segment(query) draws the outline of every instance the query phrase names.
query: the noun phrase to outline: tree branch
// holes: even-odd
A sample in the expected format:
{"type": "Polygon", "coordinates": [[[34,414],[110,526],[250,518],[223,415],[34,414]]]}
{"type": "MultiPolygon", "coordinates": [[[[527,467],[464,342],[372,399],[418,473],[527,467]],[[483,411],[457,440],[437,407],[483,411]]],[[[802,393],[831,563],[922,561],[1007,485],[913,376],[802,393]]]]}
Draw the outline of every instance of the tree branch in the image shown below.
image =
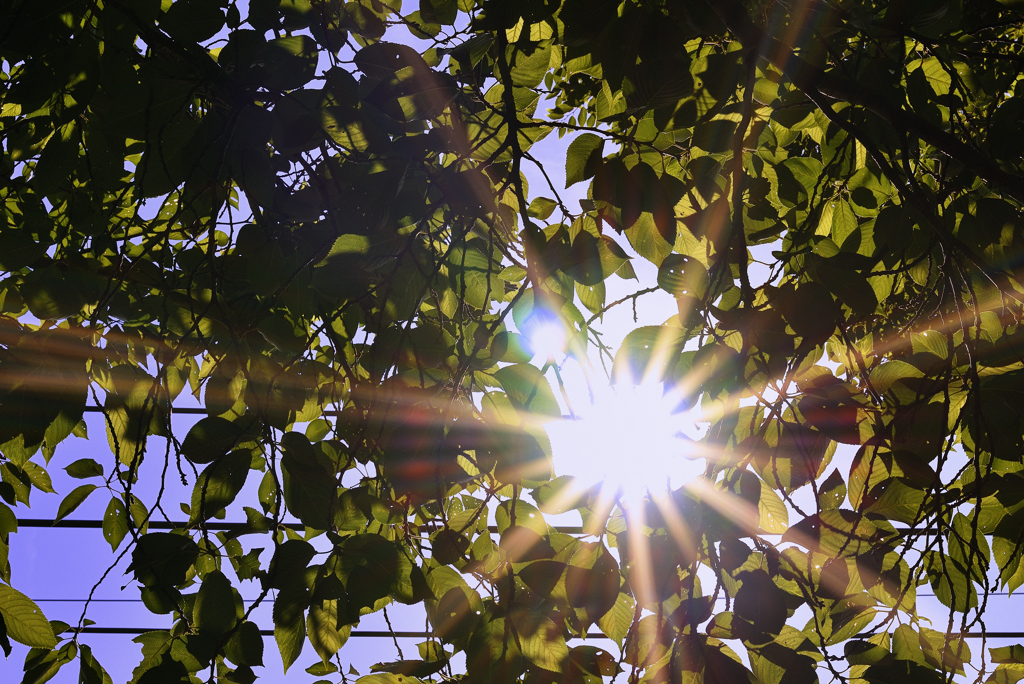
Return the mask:
{"type": "Polygon", "coordinates": [[[709,4],[731,32],[749,49],[758,49],[803,92],[817,92],[829,98],[861,106],[880,117],[892,126],[917,137],[973,171],[993,188],[1001,190],[1024,205],[1024,178],[1004,170],[994,161],[954,136],[922,118],[887,100],[876,91],[812,65],[793,53],[792,49],[759,29],[749,17],[745,8],[738,0],[716,0],[709,4]]]}

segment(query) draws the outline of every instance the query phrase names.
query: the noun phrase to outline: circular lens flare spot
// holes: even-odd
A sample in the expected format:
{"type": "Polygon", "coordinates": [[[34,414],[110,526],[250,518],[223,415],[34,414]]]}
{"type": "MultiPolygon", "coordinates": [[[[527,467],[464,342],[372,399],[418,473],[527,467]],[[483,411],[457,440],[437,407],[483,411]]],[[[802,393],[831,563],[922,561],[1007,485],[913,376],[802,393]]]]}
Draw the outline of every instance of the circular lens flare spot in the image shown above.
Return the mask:
{"type": "Polygon", "coordinates": [[[533,353],[546,361],[551,361],[564,352],[567,344],[567,337],[564,327],[557,321],[545,321],[532,326],[528,336],[533,353]]]}

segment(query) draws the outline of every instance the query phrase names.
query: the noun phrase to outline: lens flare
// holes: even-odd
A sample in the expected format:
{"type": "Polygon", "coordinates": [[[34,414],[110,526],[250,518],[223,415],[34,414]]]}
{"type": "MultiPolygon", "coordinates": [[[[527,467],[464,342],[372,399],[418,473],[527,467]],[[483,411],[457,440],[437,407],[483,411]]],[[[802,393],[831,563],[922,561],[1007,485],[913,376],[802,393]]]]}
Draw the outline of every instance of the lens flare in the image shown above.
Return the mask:
{"type": "Polygon", "coordinates": [[[593,401],[577,408],[577,420],[561,422],[547,426],[553,448],[556,474],[574,475],[584,487],[601,482],[604,496],[617,498],[625,504],[639,501],[646,493],[657,494],[682,485],[700,474],[704,468],[692,441],[698,436],[694,416],[688,412],[676,413],[681,399],[673,393],[664,394],[660,383],[646,383],[636,386],[623,384],[602,389],[594,395],[593,401]]]}
{"type": "Polygon", "coordinates": [[[528,332],[528,337],[532,351],[539,357],[545,361],[553,361],[566,350],[567,342],[567,336],[563,325],[556,320],[539,322],[528,332]]]}

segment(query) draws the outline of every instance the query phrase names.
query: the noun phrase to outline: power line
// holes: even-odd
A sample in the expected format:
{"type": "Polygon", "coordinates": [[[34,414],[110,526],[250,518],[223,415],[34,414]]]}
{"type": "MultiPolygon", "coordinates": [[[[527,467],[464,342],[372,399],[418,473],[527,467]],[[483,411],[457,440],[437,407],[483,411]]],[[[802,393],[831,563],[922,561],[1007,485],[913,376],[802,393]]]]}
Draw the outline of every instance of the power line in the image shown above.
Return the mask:
{"type": "MultiPolygon", "coordinates": [[[[56,521],[45,519],[18,519],[18,526],[29,528],[61,528],[102,529],[103,520],[64,520],[56,521]]],[[[151,521],[146,524],[149,529],[165,530],[182,529],[198,529],[198,523],[190,526],[187,522],[167,521],[151,521]]],[[[205,529],[215,531],[230,531],[249,527],[249,523],[243,522],[205,522],[205,529]]],[[[565,534],[584,534],[584,528],[580,526],[551,526],[554,531],[565,534]]],[[[936,528],[896,528],[897,533],[903,535],[915,533],[936,533],[936,528]]],[[[306,529],[302,523],[287,523],[283,522],[279,525],[297,531],[302,531],[306,529]]],[[[498,526],[490,525],[488,531],[494,533],[499,532],[498,526]]],[[[430,527],[437,526],[436,522],[429,521],[422,526],[430,527]]],[[[765,533],[761,537],[782,535],[765,533]]]]}
{"type": "MultiPolygon", "coordinates": [[[[62,602],[75,603],[83,603],[87,601],[91,603],[143,603],[142,599],[98,599],[94,598],[90,600],[81,598],[73,599],[47,598],[43,599],[31,599],[37,603],[43,602],[46,603],[58,603],[62,602]]],[[[243,602],[252,602],[243,600],[243,602]]]]}
{"type": "MultiPolygon", "coordinates": [[[[83,603],[87,601],[94,603],[144,603],[143,599],[107,599],[63,598],[47,598],[43,599],[32,599],[37,603],[41,602],[58,603],[83,603]]],[[[1013,597],[1012,592],[989,592],[988,597],[1013,597]]],[[[917,598],[928,597],[936,597],[935,593],[916,593],[917,598]]],[[[255,599],[243,599],[243,603],[253,603],[255,599]]],[[[727,597],[721,596],[716,599],[718,601],[725,601],[727,597]]],[[[1024,596],[1024,593],[1018,592],[1017,597],[1024,596]]]]}
{"type": "MultiPolygon", "coordinates": [[[[362,630],[350,632],[350,637],[365,638],[420,638],[425,639],[436,638],[436,634],[423,631],[380,631],[362,630]]],[[[84,627],[73,631],[85,634],[103,634],[136,635],[156,631],[167,631],[160,628],[108,627],[84,627]]],[[[603,634],[596,633],[587,635],[586,639],[599,639],[612,640],[603,634]]],[[[274,636],[274,630],[260,630],[260,634],[264,636],[274,636]]],[[[570,637],[570,639],[579,639],[584,637],[570,637]]]]}
{"type": "MultiPolygon", "coordinates": [[[[215,415],[210,413],[208,409],[193,407],[185,407],[179,408],[175,407],[171,407],[171,414],[188,415],[202,415],[206,416],[215,415]]],[[[332,417],[339,417],[343,415],[342,411],[334,409],[327,409],[321,411],[320,415],[332,417]]],[[[84,407],[84,412],[95,413],[101,413],[107,410],[105,407],[88,405],[84,407]]],[[[576,417],[569,415],[561,415],[562,420],[579,420],[576,417]]]]}
{"type": "MultiPolygon", "coordinates": [[[[103,520],[66,520],[55,521],[44,519],[18,519],[18,526],[29,528],[65,528],[88,529],[103,529],[103,520]]],[[[145,525],[150,529],[167,530],[191,528],[187,522],[165,521],[150,521],[145,525]]],[[[239,522],[206,522],[204,525],[207,530],[227,531],[245,528],[250,524],[239,522]]],[[[300,523],[286,523],[282,522],[281,526],[300,531],[306,528],[300,523]]],[[[196,528],[198,524],[190,526],[196,528]]]]}
{"type": "MultiPolygon", "coordinates": [[[[18,526],[29,528],[64,528],[87,529],[102,529],[103,520],[64,520],[56,521],[45,519],[18,519],[18,526]]],[[[198,527],[198,523],[191,526],[186,522],[169,521],[151,521],[146,524],[149,529],[165,530],[184,529],[194,529],[198,527]]],[[[249,527],[249,523],[237,522],[205,522],[204,527],[209,530],[216,531],[231,531],[249,527]]],[[[565,534],[584,534],[583,526],[553,526],[554,531],[565,534]]],[[[294,530],[301,531],[305,530],[305,526],[300,523],[280,523],[281,526],[294,530]]],[[[492,525],[488,527],[488,532],[498,532],[498,526],[492,525]]]]}
{"type": "MultiPolygon", "coordinates": [[[[78,633],[91,634],[137,635],[155,631],[167,631],[162,628],[109,627],[99,627],[91,626],[73,630],[78,633]]],[[[350,637],[377,638],[432,638],[437,636],[428,632],[406,631],[395,631],[397,632],[363,630],[350,632],[350,637]]],[[[270,636],[274,634],[273,630],[260,630],[260,635],[270,636]]],[[[601,638],[608,638],[601,635],[601,638]]]]}
{"type": "MultiPolygon", "coordinates": [[[[179,408],[170,406],[172,414],[193,415],[212,415],[206,408],[185,407],[179,408]]],[[[101,413],[107,411],[106,407],[88,405],[84,407],[84,412],[97,413],[101,413]]],[[[321,415],[336,417],[342,416],[342,411],[330,409],[321,411],[321,415]]]]}
{"type": "MultiPolygon", "coordinates": [[[[425,639],[436,638],[436,634],[423,631],[374,631],[364,630],[351,632],[349,636],[359,638],[421,638],[425,639]]],[[[167,630],[160,628],[108,627],[85,627],[73,631],[85,634],[104,634],[137,635],[149,632],[167,630]]],[[[1024,632],[1005,632],[985,631],[987,632],[946,633],[945,636],[951,639],[961,638],[966,639],[1015,639],[1024,638],[1024,632]]],[[[611,640],[611,638],[601,633],[587,634],[586,639],[594,639],[611,640]]],[[[274,635],[274,630],[260,630],[260,634],[264,636],[270,636],[274,635]]],[[[584,637],[570,637],[569,640],[578,639],[584,639],[584,637]]]]}

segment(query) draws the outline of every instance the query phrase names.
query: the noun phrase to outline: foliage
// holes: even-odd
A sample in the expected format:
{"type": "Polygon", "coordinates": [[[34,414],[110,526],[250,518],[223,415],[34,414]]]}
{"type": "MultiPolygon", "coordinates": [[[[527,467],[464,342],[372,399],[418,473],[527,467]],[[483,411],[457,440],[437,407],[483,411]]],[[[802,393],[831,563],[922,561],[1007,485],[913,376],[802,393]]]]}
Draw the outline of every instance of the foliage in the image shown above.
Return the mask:
{"type": "MultiPolygon", "coordinates": [[[[61,518],[90,497],[111,496],[102,530],[114,553],[128,554],[148,609],[174,617],[172,630],[143,634],[136,683],[195,680],[205,668],[225,682],[251,683],[265,646],[238,589],[252,581],[273,605],[274,637],[288,668],[307,640],[322,660],[310,672],[332,674],[353,624],[393,602],[424,605],[434,634],[415,659],[383,664],[364,683],[448,676],[476,682],[597,682],[621,670],[629,681],[936,681],[962,673],[970,654],[960,632],[983,628],[988,593],[1024,584],[1024,425],[1021,285],[1024,91],[1021,10],[992,0],[773,0],[427,0],[403,8],[400,0],[163,0],[19,0],[4,5],[0,40],[3,156],[0,315],[0,576],[12,583],[7,544],[33,488],[52,493],[47,464],[87,481],[60,503],[61,518]],[[567,480],[553,477],[544,423],[560,414],[555,395],[520,335],[536,317],[557,319],[571,332],[573,350],[610,354],[591,326],[606,309],[604,280],[633,273],[622,244],[659,267],[658,285],[677,297],[680,312],[663,326],[631,332],[614,363],[681,388],[712,417],[705,480],[634,511],[602,504],[595,492],[566,498],[567,480]],[[173,463],[194,485],[187,530],[146,531],[152,512],[169,504],[133,493],[143,458],[173,463]],[[549,134],[573,136],[566,159],[567,183],[588,183],[580,212],[565,203],[560,187],[528,188],[523,173],[534,145],[549,134]],[[111,461],[62,461],[57,444],[83,430],[89,400],[103,409],[111,461]],[[243,526],[214,534],[206,527],[255,479],[261,483],[243,526]],[[916,588],[927,584],[949,609],[949,624],[931,630],[917,617],[916,588]],[[543,513],[578,509],[594,536],[567,536],[546,524],[543,513]],[[171,402],[187,390],[208,414],[182,435],[171,402]],[[858,448],[849,474],[828,467],[837,443],[858,448]],[[621,656],[568,639],[601,631],[621,656]],[[751,281],[752,258],[770,255],[768,280],[751,281]],[[466,654],[466,675],[450,671],[454,652],[466,654]],[[430,46],[419,51],[399,42],[410,33],[430,46]]],[[[83,683],[106,679],[75,626],[46,622],[27,596],[0,584],[0,645],[29,644],[25,681],[41,682],[78,659],[83,683]]],[[[1019,680],[1024,661],[1017,647],[992,650],[993,681],[1019,680]]]]}

